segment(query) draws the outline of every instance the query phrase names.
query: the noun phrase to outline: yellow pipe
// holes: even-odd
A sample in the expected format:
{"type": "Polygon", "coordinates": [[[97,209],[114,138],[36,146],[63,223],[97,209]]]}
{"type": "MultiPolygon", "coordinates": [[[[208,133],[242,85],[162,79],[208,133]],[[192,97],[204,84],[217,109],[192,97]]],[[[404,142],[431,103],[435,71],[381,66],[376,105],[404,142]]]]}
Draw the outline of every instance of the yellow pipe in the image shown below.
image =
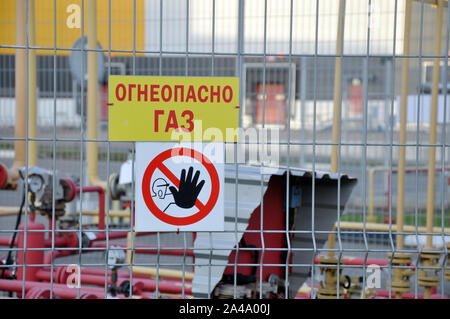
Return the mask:
{"type": "MultiPolygon", "coordinates": [[[[37,87],[36,83],[37,79],[36,73],[36,50],[30,49],[28,52],[28,134],[30,138],[37,138],[37,87]]],[[[35,0],[29,0],[28,6],[29,46],[35,46],[35,0]]],[[[28,141],[28,166],[37,166],[37,141],[28,141]]]]}
{"type": "MultiPolygon", "coordinates": [[[[88,69],[88,80],[87,123],[87,131],[88,139],[94,140],[98,138],[98,80],[97,57],[98,53],[95,51],[87,51],[88,69]]],[[[88,50],[93,50],[97,49],[97,1],[92,0],[87,2],[87,38],[88,50]]],[[[107,185],[106,181],[99,180],[98,171],[98,146],[97,142],[88,142],[88,176],[90,184],[103,187],[106,191],[107,185]]]]}
{"type": "MultiPolygon", "coordinates": [[[[129,248],[133,248],[132,242],[133,243],[135,242],[136,234],[134,231],[133,232],[129,232],[127,236],[127,247],[129,248]]],[[[134,263],[134,256],[131,249],[127,249],[127,262],[130,266],[131,268],[134,263]]]]}
{"type": "MultiPolygon", "coordinates": [[[[15,130],[14,152],[14,160],[12,166],[8,171],[8,180],[6,188],[16,189],[16,185],[15,181],[20,177],[19,172],[19,168],[26,166],[26,162],[27,144],[25,140],[27,131],[27,96],[26,92],[27,74],[27,53],[25,48],[16,48],[15,53],[15,130]]],[[[28,131],[28,136],[32,138],[36,136],[36,58],[34,50],[29,50],[28,55],[28,83],[28,131]]],[[[26,0],[17,0],[15,4],[15,45],[23,47],[27,46],[26,31],[26,0]]],[[[35,26],[34,9],[35,5],[34,1],[29,1],[29,45],[33,45],[35,41],[35,26]]],[[[28,164],[33,167],[37,162],[37,149],[36,142],[28,141],[28,164]]]]}
{"type": "Polygon", "coordinates": [[[342,60],[340,56],[342,52],[343,24],[343,20],[344,16],[343,12],[344,6],[343,0],[339,0],[338,24],[337,29],[337,42],[336,53],[337,55],[335,63],[334,86],[334,97],[333,116],[332,137],[332,141],[336,145],[332,145],[331,164],[331,173],[337,173],[338,169],[338,147],[337,143],[339,142],[340,113],[341,85],[341,64],[342,60]]]}
{"type": "MultiPolygon", "coordinates": [[[[396,221],[399,231],[402,232],[404,221],[404,190],[405,168],[405,146],[400,146],[399,149],[398,179],[397,198],[397,216],[396,221]]],[[[406,123],[407,101],[408,87],[409,59],[405,57],[402,63],[402,81],[401,94],[400,117],[400,135],[399,144],[406,144],[406,123]]],[[[403,50],[403,55],[409,55],[411,20],[411,0],[406,0],[405,5],[404,37],[403,50]]],[[[399,235],[397,238],[397,243],[396,245],[399,250],[403,249],[403,235],[399,235]]]]}
{"type": "MultiPolygon", "coordinates": [[[[431,107],[430,126],[430,144],[436,144],[437,111],[437,107],[439,88],[440,66],[440,58],[434,58],[433,70],[432,87],[431,107]]],[[[435,181],[435,158],[436,150],[434,146],[429,148],[429,156],[428,163],[429,167],[428,174],[427,203],[427,230],[431,230],[433,227],[434,199],[435,181]]],[[[442,20],[442,1],[439,1],[436,10],[436,21],[434,45],[434,54],[439,56],[441,52],[442,20]]],[[[426,249],[432,249],[432,235],[428,235],[426,242],[426,249]]]]}
{"type": "MultiPolygon", "coordinates": [[[[339,0],[338,18],[337,35],[337,39],[336,52],[337,56],[335,62],[334,87],[334,96],[333,115],[332,138],[332,142],[337,144],[339,140],[340,113],[341,83],[341,66],[342,42],[343,34],[344,2],[343,0],[339,0]]],[[[338,169],[338,145],[332,145],[332,148],[330,169],[332,173],[337,173],[338,169]]],[[[335,234],[329,234],[328,247],[330,250],[328,254],[331,258],[334,254],[333,250],[335,247],[335,234]]]]}
{"type": "MultiPolygon", "coordinates": [[[[0,206],[0,217],[5,216],[12,216],[17,214],[19,210],[19,207],[15,206],[0,206]]],[[[131,216],[129,211],[121,210],[110,210],[109,213],[109,217],[113,218],[116,217],[122,217],[126,218],[131,216]]],[[[88,210],[83,210],[82,213],[83,216],[98,216],[100,212],[96,211],[88,210]]],[[[76,214],[80,214],[79,210],[76,214]]]]}
{"type": "MultiPolygon", "coordinates": [[[[109,213],[108,212],[110,218],[118,217],[122,217],[126,218],[130,217],[130,213],[129,211],[115,210],[110,210],[109,213]]],[[[91,216],[98,216],[99,214],[99,212],[98,211],[84,210],[82,211],[82,215],[91,216]]],[[[77,212],[78,214],[80,213],[78,212],[77,212]]]]}
{"type": "MultiPolygon", "coordinates": [[[[335,233],[330,233],[328,237],[328,247],[329,251],[328,252],[328,256],[330,257],[334,256],[334,251],[331,251],[335,249],[335,240],[336,236],[335,233]]],[[[337,227],[337,224],[335,224],[335,225],[332,229],[332,231],[335,231],[337,227]]]]}
{"type": "Polygon", "coordinates": [[[166,269],[160,269],[162,268],[157,269],[153,267],[135,266],[133,266],[132,269],[133,273],[142,274],[152,276],[154,277],[158,275],[160,277],[173,278],[182,279],[183,277],[183,272],[184,274],[184,278],[187,280],[191,280],[194,278],[194,274],[190,272],[184,272],[176,270],[166,269]]]}

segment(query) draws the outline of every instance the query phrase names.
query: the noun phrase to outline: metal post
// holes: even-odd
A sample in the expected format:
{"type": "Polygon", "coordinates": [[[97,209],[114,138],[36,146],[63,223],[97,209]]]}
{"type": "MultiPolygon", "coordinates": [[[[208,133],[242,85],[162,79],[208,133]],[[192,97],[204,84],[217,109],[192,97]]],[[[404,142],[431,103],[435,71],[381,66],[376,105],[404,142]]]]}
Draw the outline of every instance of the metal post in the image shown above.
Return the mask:
{"type": "MultiPolygon", "coordinates": [[[[344,11],[345,7],[344,0],[339,1],[338,17],[336,59],[334,79],[334,101],[332,134],[332,138],[331,171],[333,173],[338,173],[338,155],[339,149],[338,149],[340,125],[341,105],[341,70],[342,54],[344,23],[344,11]]],[[[325,272],[325,287],[321,287],[318,292],[318,299],[329,298],[342,298],[342,292],[340,287],[338,290],[339,274],[335,268],[330,268],[325,266],[321,268],[321,272],[325,272]]],[[[326,265],[330,264],[334,265],[338,264],[338,260],[335,256],[334,252],[335,246],[335,233],[330,233],[328,237],[328,256],[321,259],[321,263],[326,265]]]]}
{"type": "MultiPolygon", "coordinates": [[[[402,81],[401,94],[400,117],[400,137],[399,142],[401,146],[399,146],[398,182],[397,213],[396,224],[397,222],[397,229],[400,234],[403,230],[404,216],[404,189],[405,167],[405,146],[402,145],[406,143],[406,121],[407,103],[409,63],[408,58],[404,58],[402,62],[402,81]]],[[[405,5],[405,15],[403,43],[403,55],[409,55],[410,39],[411,17],[411,0],[406,0],[405,5]]],[[[397,241],[396,245],[398,250],[403,249],[403,235],[399,234],[397,237],[397,241]]]]}
{"type": "MultiPolygon", "coordinates": [[[[385,92],[384,115],[384,123],[385,127],[384,131],[385,139],[385,144],[389,146],[389,133],[390,121],[391,115],[389,114],[390,102],[392,86],[391,80],[392,76],[392,60],[388,57],[385,61],[385,92]]],[[[390,157],[389,152],[385,152],[384,166],[387,167],[389,166],[390,157]]],[[[385,178],[385,185],[387,181],[385,178]]]]}
{"type": "Polygon", "coordinates": [[[367,217],[368,222],[373,223],[375,222],[374,209],[374,175],[377,169],[378,168],[373,168],[369,170],[369,212],[368,219],[367,217]]]}
{"type": "MultiPolygon", "coordinates": [[[[432,145],[429,149],[428,170],[427,208],[427,230],[431,231],[433,227],[434,198],[435,182],[435,162],[436,148],[432,145]]],[[[437,109],[439,87],[440,65],[440,59],[436,57],[433,62],[432,93],[430,124],[430,145],[436,144],[437,109]]],[[[441,52],[442,18],[442,1],[438,1],[438,5],[436,9],[436,20],[434,46],[434,55],[438,56],[441,52]]],[[[427,235],[426,248],[428,249],[432,249],[432,235],[427,235]]]]}
{"type": "MultiPolygon", "coordinates": [[[[336,58],[335,66],[334,83],[334,104],[333,117],[332,140],[331,169],[329,170],[333,173],[337,173],[338,169],[338,152],[339,132],[340,121],[341,93],[341,63],[342,57],[339,55],[342,55],[342,44],[344,25],[344,0],[340,0],[339,3],[338,22],[336,58]]],[[[330,250],[335,248],[334,242],[336,237],[334,233],[329,233],[328,246],[330,250]]],[[[329,250],[329,257],[334,256],[334,252],[329,250]]]]}
{"type": "MultiPolygon", "coordinates": [[[[398,172],[398,187],[396,228],[397,232],[402,233],[404,224],[404,189],[405,167],[405,156],[406,130],[406,121],[407,105],[409,62],[408,58],[404,58],[402,62],[402,81],[401,94],[400,117],[399,157],[398,172]]],[[[404,292],[408,292],[410,288],[409,274],[404,274],[404,269],[399,267],[409,264],[410,259],[410,255],[406,253],[400,253],[394,252],[388,254],[388,261],[398,268],[393,268],[393,277],[390,286],[394,292],[396,299],[401,299],[404,292]]],[[[405,5],[404,35],[403,38],[403,56],[409,55],[411,20],[411,0],[406,0],[405,5]]],[[[399,251],[403,249],[403,235],[398,233],[397,238],[396,247],[399,251]]]]}
{"type": "MultiPolygon", "coordinates": [[[[304,143],[305,141],[305,122],[306,100],[306,92],[307,70],[307,62],[306,57],[302,57],[301,60],[301,70],[300,68],[301,76],[301,81],[300,79],[301,85],[300,89],[301,109],[301,142],[304,143]]],[[[300,153],[300,167],[304,167],[305,163],[305,151],[304,147],[302,147],[300,153]]]]}
{"type": "MultiPolygon", "coordinates": [[[[26,131],[26,94],[23,93],[26,92],[26,67],[27,63],[26,56],[26,49],[22,48],[17,48],[15,51],[15,99],[16,107],[15,130],[15,138],[14,145],[15,155],[13,169],[16,168],[26,166],[26,144],[24,140],[26,131]]],[[[15,46],[26,47],[26,4],[25,0],[17,0],[15,10],[15,46]]]]}
{"type": "MultiPolygon", "coordinates": [[[[432,232],[433,228],[434,199],[435,183],[435,173],[436,147],[432,145],[429,149],[428,168],[427,208],[426,223],[427,234],[432,232]]],[[[430,145],[436,144],[437,109],[439,89],[440,65],[440,59],[436,56],[433,61],[432,93],[430,123],[430,145]]],[[[439,0],[436,10],[436,20],[434,46],[434,55],[437,56],[441,54],[442,18],[443,12],[441,0],[439,0]]],[[[431,299],[431,289],[439,284],[437,276],[429,276],[427,271],[419,271],[419,284],[425,288],[424,295],[425,299],[431,299]]],[[[430,254],[422,254],[421,258],[424,266],[436,266],[439,254],[430,254]]],[[[426,243],[425,250],[429,251],[433,249],[432,242],[433,236],[430,234],[426,238],[426,243]]]]}

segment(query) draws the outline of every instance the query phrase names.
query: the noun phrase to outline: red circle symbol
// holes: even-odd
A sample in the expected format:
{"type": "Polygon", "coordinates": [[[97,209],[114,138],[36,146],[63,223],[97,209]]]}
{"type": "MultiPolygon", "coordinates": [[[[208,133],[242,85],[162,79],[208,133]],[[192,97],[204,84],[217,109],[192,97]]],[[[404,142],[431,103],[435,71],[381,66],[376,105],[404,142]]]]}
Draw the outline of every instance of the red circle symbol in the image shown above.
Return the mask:
{"type": "Polygon", "coordinates": [[[218,173],[211,161],[204,155],[196,150],[183,147],[179,147],[177,148],[169,149],[161,153],[152,160],[145,170],[142,182],[142,192],[145,203],[152,214],[160,220],[168,224],[179,226],[184,226],[193,224],[198,222],[207,216],[215,206],[219,195],[220,185],[218,173]],[[193,158],[202,164],[209,174],[211,181],[211,193],[207,202],[205,205],[197,199],[195,206],[200,210],[196,213],[186,217],[177,217],[171,216],[162,211],[155,203],[151,195],[151,178],[156,170],[159,169],[178,189],[179,185],[179,179],[162,163],[166,160],[175,156],[185,156],[193,158]]]}

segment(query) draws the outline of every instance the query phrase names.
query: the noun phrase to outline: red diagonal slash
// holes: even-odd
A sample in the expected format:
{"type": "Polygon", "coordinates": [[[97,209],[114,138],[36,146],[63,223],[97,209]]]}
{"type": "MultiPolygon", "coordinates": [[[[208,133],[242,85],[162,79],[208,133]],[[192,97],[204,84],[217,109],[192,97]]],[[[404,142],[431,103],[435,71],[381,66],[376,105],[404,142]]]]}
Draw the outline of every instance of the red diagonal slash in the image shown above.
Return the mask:
{"type": "MultiPolygon", "coordinates": [[[[179,188],[180,181],[179,180],[162,162],[158,164],[157,167],[177,188],[179,188]]],[[[200,210],[204,209],[204,205],[198,198],[195,203],[195,206],[200,210]]]]}
{"type": "Polygon", "coordinates": [[[220,181],[215,166],[203,154],[195,150],[182,147],[176,147],[178,148],[167,149],[155,157],[148,165],[144,173],[142,180],[142,194],[146,205],[150,213],[163,222],[175,226],[183,226],[195,224],[210,214],[217,202],[220,191],[220,181]],[[164,161],[181,153],[201,162],[207,171],[211,179],[211,193],[206,204],[204,204],[196,200],[195,206],[200,208],[198,212],[190,216],[182,217],[176,217],[168,215],[164,212],[156,205],[151,196],[150,184],[151,178],[157,168],[170,180],[170,181],[179,186],[180,182],[177,177],[172,174],[169,169],[162,164],[164,161]]]}

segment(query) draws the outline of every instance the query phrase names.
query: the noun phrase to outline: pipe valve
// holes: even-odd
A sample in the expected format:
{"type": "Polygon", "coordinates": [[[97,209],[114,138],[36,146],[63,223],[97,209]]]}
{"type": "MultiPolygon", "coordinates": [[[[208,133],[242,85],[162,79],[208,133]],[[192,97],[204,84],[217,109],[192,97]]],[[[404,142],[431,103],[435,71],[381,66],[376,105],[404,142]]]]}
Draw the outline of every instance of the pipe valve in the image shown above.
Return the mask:
{"type": "Polygon", "coordinates": [[[25,167],[21,168],[19,171],[20,176],[28,186],[28,192],[32,194],[33,200],[32,204],[34,209],[41,212],[43,214],[51,216],[53,208],[53,199],[55,204],[55,212],[56,216],[64,215],[65,209],[65,203],[72,201],[75,197],[76,193],[75,194],[76,187],[73,181],[69,179],[61,179],[57,171],[53,172],[36,166],[28,168],[28,176],[25,167]],[[34,201],[36,200],[40,202],[40,206],[34,206],[34,201]]]}

